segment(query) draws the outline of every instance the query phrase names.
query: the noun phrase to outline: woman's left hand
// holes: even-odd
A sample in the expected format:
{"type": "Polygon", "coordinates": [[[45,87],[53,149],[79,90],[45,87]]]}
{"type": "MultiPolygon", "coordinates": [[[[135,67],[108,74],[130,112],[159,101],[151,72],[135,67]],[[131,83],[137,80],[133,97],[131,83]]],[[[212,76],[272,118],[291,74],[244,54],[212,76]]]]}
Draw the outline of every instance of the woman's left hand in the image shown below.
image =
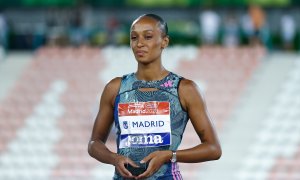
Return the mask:
{"type": "Polygon", "coordinates": [[[143,179],[152,176],[162,165],[170,160],[172,155],[172,151],[168,150],[164,151],[156,151],[152,153],[151,153],[142,160],[141,159],[141,163],[145,163],[149,162],[147,170],[143,173],[139,175],[136,179],[143,179]]]}

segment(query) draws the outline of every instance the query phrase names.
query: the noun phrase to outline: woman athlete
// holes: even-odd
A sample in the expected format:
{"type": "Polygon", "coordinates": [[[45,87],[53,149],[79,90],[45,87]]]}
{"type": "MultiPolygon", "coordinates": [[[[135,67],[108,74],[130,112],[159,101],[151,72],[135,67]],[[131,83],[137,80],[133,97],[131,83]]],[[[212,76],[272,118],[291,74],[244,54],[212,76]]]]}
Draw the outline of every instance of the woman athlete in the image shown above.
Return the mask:
{"type": "Polygon", "coordinates": [[[162,179],[167,180],[182,179],[177,162],[186,163],[196,163],[220,159],[222,151],[216,133],[208,113],[202,96],[196,84],[191,80],[182,77],[164,68],[161,57],[163,50],[167,47],[169,42],[168,29],[167,25],[162,18],[154,14],[146,14],[137,18],[132,24],[130,34],[130,45],[138,65],[136,72],[112,79],[104,88],[100,101],[100,107],[94,125],[91,137],[88,146],[88,151],[91,156],[101,162],[115,166],[115,173],[113,179],[147,179],[151,180],[162,179]],[[188,120],[190,120],[201,142],[191,148],[178,150],[188,120]],[[110,151],[105,144],[113,124],[115,123],[117,139],[117,152],[110,151]]]}

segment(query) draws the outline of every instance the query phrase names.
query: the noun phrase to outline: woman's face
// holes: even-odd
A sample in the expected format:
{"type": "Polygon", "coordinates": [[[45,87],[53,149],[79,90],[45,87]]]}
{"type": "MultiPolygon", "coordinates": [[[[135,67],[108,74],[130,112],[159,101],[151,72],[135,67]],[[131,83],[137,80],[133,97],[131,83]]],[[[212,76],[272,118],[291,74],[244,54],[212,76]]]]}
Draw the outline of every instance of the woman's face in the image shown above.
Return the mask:
{"type": "Polygon", "coordinates": [[[149,17],[143,17],[133,22],[131,29],[130,36],[130,44],[133,51],[135,57],[137,61],[141,63],[148,64],[160,59],[162,50],[164,48],[168,45],[168,37],[164,37],[162,36],[162,32],[159,26],[159,22],[149,17]]]}

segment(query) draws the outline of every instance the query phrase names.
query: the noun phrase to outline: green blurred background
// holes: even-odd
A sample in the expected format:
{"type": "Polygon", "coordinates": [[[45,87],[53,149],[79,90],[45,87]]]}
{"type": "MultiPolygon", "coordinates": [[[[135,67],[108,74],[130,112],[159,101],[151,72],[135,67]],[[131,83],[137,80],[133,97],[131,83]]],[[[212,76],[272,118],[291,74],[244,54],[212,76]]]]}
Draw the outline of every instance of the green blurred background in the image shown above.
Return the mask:
{"type": "MultiPolygon", "coordinates": [[[[131,21],[139,15],[145,13],[155,13],[159,14],[165,18],[169,25],[171,41],[171,45],[178,44],[184,45],[189,44],[200,46],[204,44],[201,34],[201,28],[199,22],[199,14],[205,10],[209,9],[215,11],[220,17],[221,24],[218,30],[217,44],[222,44],[222,40],[226,29],[225,24],[226,19],[230,16],[234,17],[238,26],[238,33],[239,45],[248,45],[249,42],[242,31],[240,16],[248,12],[248,6],[255,4],[264,9],[266,15],[265,38],[262,43],[270,50],[284,49],[283,40],[281,36],[281,25],[279,19],[282,15],[287,14],[293,16],[298,27],[300,20],[299,7],[300,1],[292,0],[8,0],[0,0],[0,14],[3,14],[7,22],[6,43],[2,43],[6,50],[34,50],[44,45],[53,44],[65,46],[70,44],[73,45],[71,36],[81,31],[81,35],[85,44],[92,46],[119,45],[129,45],[128,35],[131,21]]],[[[299,51],[300,44],[299,28],[296,26],[296,32],[292,42],[292,50],[299,51]]]]}

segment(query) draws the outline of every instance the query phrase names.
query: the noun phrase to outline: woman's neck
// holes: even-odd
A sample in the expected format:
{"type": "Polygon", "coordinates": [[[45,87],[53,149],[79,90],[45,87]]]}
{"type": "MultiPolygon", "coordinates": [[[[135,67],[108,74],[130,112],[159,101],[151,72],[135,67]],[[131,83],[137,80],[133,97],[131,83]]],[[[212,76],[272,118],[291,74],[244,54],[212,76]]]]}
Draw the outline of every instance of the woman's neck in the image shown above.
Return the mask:
{"type": "Polygon", "coordinates": [[[136,74],[137,79],[141,80],[150,81],[160,80],[164,78],[164,77],[168,75],[169,71],[165,69],[162,65],[160,66],[153,67],[143,66],[139,65],[136,74]]]}

